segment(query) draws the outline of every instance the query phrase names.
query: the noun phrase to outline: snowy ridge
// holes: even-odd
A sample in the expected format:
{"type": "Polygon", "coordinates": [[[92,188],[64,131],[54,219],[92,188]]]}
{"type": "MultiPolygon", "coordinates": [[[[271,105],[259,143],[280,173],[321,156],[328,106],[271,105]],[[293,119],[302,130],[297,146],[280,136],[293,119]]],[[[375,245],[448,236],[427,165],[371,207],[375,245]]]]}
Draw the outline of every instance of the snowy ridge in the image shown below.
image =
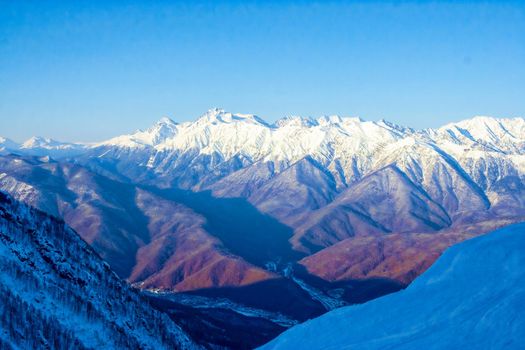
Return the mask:
{"type": "Polygon", "coordinates": [[[416,349],[458,349],[465,348],[488,349],[520,349],[525,331],[525,316],[520,310],[525,300],[524,267],[525,261],[525,224],[521,223],[504,228],[483,236],[459,244],[448,249],[431,268],[417,279],[405,290],[359,305],[341,308],[292,328],[260,349],[382,349],[389,348],[416,349]]]}
{"type": "Polygon", "coordinates": [[[109,146],[129,148],[136,147],[152,147],[159,151],[180,151],[197,150],[202,154],[218,153],[223,159],[227,160],[236,155],[242,154],[252,161],[265,160],[281,160],[292,162],[309,155],[330,153],[329,144],[341,144],[341,147],[351,147],[349,151],[358,151],[363,141],[367,140],[371,149],[379,142],[372,139],[384,138],[393,140],[401,136],[406,129],[382,122],[365,122],[357,118],[342,118],[338,116],[321,117],[317,119],[297,117],[284,118],[271,125],[255,115],[229,113],[221,109],[212,109],[195,121],[177,124],[168,119],[164,118],[151,128],[128,135],[121,136],[101,143],[94,147],[109,146]]]}
{"type": "Polygon", "coordinates": [[[311,157],[333,175],[339,188],[345,188],[370,173],[393,163],[404,162],[398,165],[415,183],[422,183],[424,177],[430,177],[433,169],[415,169],[413,165],[429,168],[433,163],[451,162],[444,160],[444,155],[449,156],[457,165],[452,165],[469,176],[484,190],[506,175],[524,176],[525,172],[525,122],[523,118],[501,119],[486,117],[478,117],[438,128],[417,131],[382,120],[377,122],[364,121],[358,118],[331,116],[317,118],[289,117],[280,120],[271,125],[255,115],[233,114],[220,109],[212,109],[195,121],[178,124],[165,117],[149,129],[128,135],[124,135],[92,146],[87,154],[108,159],[115,159],[126,163],[133,162],[140,167],[146,167],[159,176],[169,176],[184,167],[201,167],[216,168],[220,175],[203,182],[204,172],[194,174],[198,177],[189,184],[181,183],[182,187],[206,188],[209,181],[214,182],[240,169],[258,163],[273,163],[277,173],[306,157],[311,157]]]}
{"type": "Polygon", "coordinates": [[[134,291],[116,276],[105,262],[73,231],[60,220],[18,202],[0,191],[0,294],[0,346],[7,344],[16,349],[106,349],[129,348],[154,349],[194,349],[198,348],[181,329],[166,316],[154,310],[134,291]]]}
{"type": "Polygon", "coordinates": [[[417,131],[382,120],[377,122],[365,121],[355,117],[326,116],[315,118],[294,116],[281,119],[271,125],[257,116],[249,114],[235,114],[216,108],[208,111],[194,122],[177,123],[166,117],[162,118],[150,128],[127,135],[123,135],[95,144],[82,144],[64,143],[35,136],[20,145],[0,137],[0,149],[13,150],[34,155],[46,155],[46,150],[57,157],[65,157],[94,150],[99,157],[108,152],[107,147],[141,151],[148,150],[148,159],[142,162],[157,165],[162,172],[167,166],[159,158],[170,158],[169,155],[191,152],[201,155],[217,155],[223,162],[235,157],[245,157],[251,163],[262,161],[284,162],[291,164],[307,156],[311,156],[325,166],[338,162],[342,166],[346,182],[385,165],[380,158],[386,147],[399,148],[411,142],[418,148],[425,149],[430,145],[456,157],[472,159],[497,154],[522,167],[525,162],[522,157],[525,153],[525,122],[524,118],[502,119],[487,117],[476,117],[456,123],[450,123],[440,128],[417,131]],[[373,158],[373,163],[365,160],[373,158]]]}
{"type": "Polygon", "coordinates": [[[6,138],[0,137],[0,154],[18,153],[22,154],[38,156],[50,156],[58,158],[69,157],[77,155],[87,151],[91,144],[83,143],[75,143],[61,142],[53,139],[34,136],[20,144],[6,138]]]}

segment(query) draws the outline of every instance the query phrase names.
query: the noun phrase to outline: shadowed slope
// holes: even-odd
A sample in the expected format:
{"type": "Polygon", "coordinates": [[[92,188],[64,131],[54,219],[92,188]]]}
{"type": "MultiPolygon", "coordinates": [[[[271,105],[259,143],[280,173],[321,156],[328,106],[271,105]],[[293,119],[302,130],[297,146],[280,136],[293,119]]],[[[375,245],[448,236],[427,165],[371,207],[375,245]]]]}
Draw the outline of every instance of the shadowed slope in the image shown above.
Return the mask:
{"type": "MultiPolygon", "coordinates": [[[[144,287],[183,290],[216,286],[245,284],[273,277],[271,273],[257,268],[231,253],[229,247],[209,233],[205,227],[210,226],[204,218],[181,203],[170,201],[130,184],[121,183],[96,174],[77,165],[24,157],[9,156],[0,158],[0,187],[23,201],[61,217],[69,224],[109,262],[121,276],[135,282],[145,282],[144,287]]],[[[242,214],[254,222],[263,215],[254,210],[249,214],[242,214]]],[[[226,222],[219,226],[221,232],[225,232],[232,220],[226,222]]],[[[243,235],[250,236],[247,224],[242,229],[243,235]]],[[[271,241],[272,235],[260,236],[261,240],[271,241]]],[[[242,211],[230,208],[230,213],[242,211]]],[[[276,220],[265,218],[270,224],[276,220]]],[[[281,226],[273,225],[279,230],[283,230],[281,226]]],[[[226,206],[231,201],[220,204],[226,206]]]]}
{"type": "Polygon", "coordinates": [[[218,238],[231,253],[242,257],[247,261],[258,266],[264,266],[270,262],[293,262],[305,255],[293,250],[288,241],[292,237],[293,231],[270,216],[261,213],[245,199],[239,198],[216,198],[212,196],[210,191],[200,192],[194,192],[186,190],[170,189],[159,189],[151,187],[146,187],[149,191],[159,196],[184,205],[207,219],[204,227],[208,232],[218,238]]]}

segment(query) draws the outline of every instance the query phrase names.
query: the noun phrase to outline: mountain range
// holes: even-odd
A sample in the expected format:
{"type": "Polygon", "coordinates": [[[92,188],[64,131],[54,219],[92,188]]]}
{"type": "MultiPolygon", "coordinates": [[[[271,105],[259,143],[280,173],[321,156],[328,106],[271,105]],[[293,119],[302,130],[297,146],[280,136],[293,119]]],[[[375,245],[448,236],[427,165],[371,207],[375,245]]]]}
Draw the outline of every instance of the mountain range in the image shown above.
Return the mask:
{"type": "Polygon", "coordinates": [[[184,292],[188,298],[226,298],[235,305],[249,306],[257,315],[282,327],[274,313],[286,316],[291,323],[303,321],[339,306],[368,300],[404,287],[427,269],[447,247],[466,239],[525,219],[525,118],[505,119],[478,117],[434,129],[416,130],[385,121],[374,122],[336,116],[314,118],[288,117],[271,124],[254,115],[230,113],[213,108],[193,122],[177,123],[165,117],[147,129],[93,144],[67,143],[36,137],[21,144],[0,137],[0,189],[9,193],[15,198],[64,220],[123,278],[142,290],[161,295],[184,292]]]}

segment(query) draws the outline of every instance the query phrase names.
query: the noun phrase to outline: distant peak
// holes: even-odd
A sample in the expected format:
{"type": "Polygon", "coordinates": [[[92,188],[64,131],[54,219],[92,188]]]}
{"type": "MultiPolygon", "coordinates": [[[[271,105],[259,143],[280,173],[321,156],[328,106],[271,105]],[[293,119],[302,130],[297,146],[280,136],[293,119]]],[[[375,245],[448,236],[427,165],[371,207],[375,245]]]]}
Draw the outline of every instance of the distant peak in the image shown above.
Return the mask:
{"type": "Polygon", "coordinates": [[[492,124],[509,122],[516,121],[522,121],[525,119],[519,117],[515,118],[501,118],[490,116],[486,116],[478,115],[471,118],[461,120],[457,122],[453,122],[445,125],[441,128],[444,128],[454,126],[469,125],[473,125],[481,123],[486,124],[492,124]]]}
{"type": "Polygon", "coordinates": [[[471,120],[490,120],[499,119],[491,116],[481,115],[477,115],[473,117],[472,116],[471,120]]]}
{"type": "Polygon", "coordinates": [[[42,137],[40,136],[33,136],[26,141],[47,141],[47,142],[51,141],[51,139],[42,137]]]}
{"type": "Polygon", "coordinates": [[[323,116],[319,118],[318,119],[320,123],[325,122],[323,123],[332,124],[340,123],[344,120],[343,119],[341,116],[337,115],[330,115],[328,116],[323,116]]]}
{"type": "Polygon", "coordinates": [[[11,148],[9,149],[17,148],[20,146],[15,142],[7,138],[0,136],[0,148],[11,148]]]}
{"type": "Polygon", "coordinates": [[[412,128],[400,125],[389,121],[384,119],[380,119],[376,124],[387,128],[391,130],[394,130],[400,133],[407,133],[411,134],[416,132],[416,130],[412,128]]]}
{"type": "Polygon", "coordinates": [[[438,129],[440,130],[455,129],[460,128],[472,130],[479,130],[489,128],[494,128],[498,129],[501,128],[505,129],[509,127],[520,125],[520,126],[525,125],[525,119],[519,117],[513,118],[500,118],[489,116],[475,116],[469,119],[465,119],[460,121],[447,124],[438,129]]]}
{"type": "Polygon", "coordinates": [[[210,108],[207,112],[208,113],[212,113],[217,114],[226,113],[224,109],[223,108],[215,107],[214,108],[210,108]]]}
{"type": "Polygon", "coordinates": [[[164,142],[168,139],[174,137],[177,133],[178,123],[177,123],[168,117],[163,117],[148,129],[144,131],[139,131],[133,135],[133,142],[136,142],[140,144],[153,145],[157,145],[164,142]]]}
{"type": "Polygon", "coordinates": [[[156,124],[159,125],[177,125],[177,123],[168,117],[166,116],[164,117],[163,117],[159,120],[158,120],[156,124]]]}
{"type": "Polygon", "coordinates": [[[177,127],[178,123],[177,123],[168,117],[162,117],[162,118],[158,120],[155,124],[146,130],[144,131],[139,130],[138,133],[144,132],[152,134],[164,134],[165,137],[167,134],[171,134],[177,127]]]}
{"type": "Polygon", "coordinates": [[[512,118],[506,117],[499,117],[484,115],[478,115],[466,120],[479,121],[499,121],[518,120],[523,120],[523,118],[517,117],[512,118]]]}
{"type": "Polygon", "coordinates": [[[13,141],[7,138],[0,136],[0,143],[13,142],[13,141]]]}
{"type": "Polygon", "coordinates": [[[53,146],[60,145],[61,143],[57,141],[50,138],[47,138],[39,136],[34,136],[29,139],[25,141],[22,145],[23,148],[30,148],[48,146],[53,146]]]}
{"type": "Polygon", "coordinates": [[[255,115],[251,114],[245,114],[235,113],[228,112],[221,108],[213,108],[209,110],[196,121],[202,123],[218,123],[248,122],[268,126],[267,122],[255,115]]]}
{"type": "Polygon", "coordinates": [[[227,119],[227,118],[233,114],[230,113],[225,111],[224,109],[220,108],[213,108],[208,110],[205,114],[200,117],[199,120],[203,120],[212,121],[221,120],[225,118],[227,119]]]}
{"type": "Polygon", "coordinates": [[[231,113],[226,112],[224,109],[215,107],[210,109],[199,118],[199,120],[206,119],[204,120],[209,120],[211,121],[219,119],[219,117],[224,115],[231,114],[231,113]]]}

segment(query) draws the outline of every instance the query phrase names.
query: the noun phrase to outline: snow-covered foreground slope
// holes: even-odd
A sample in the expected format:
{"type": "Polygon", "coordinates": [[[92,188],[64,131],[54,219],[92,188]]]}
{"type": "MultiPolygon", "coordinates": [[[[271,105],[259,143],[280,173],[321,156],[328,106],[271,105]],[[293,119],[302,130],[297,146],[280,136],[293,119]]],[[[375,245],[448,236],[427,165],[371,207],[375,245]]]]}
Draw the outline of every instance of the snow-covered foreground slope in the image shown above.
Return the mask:
{"type": "Polygon", "coordinates": [[[165,315],[152,309],[144,299],[117,276],[101,258],[71,229],[60,220],[20,203],[0,191],[0,348],[5,349],[193,349],[198,348],[180,328],[165,315]]]}
{"type": "Polygon", "coordinates": [[[341,308],[290,329],[260,349],[446,349],[522,349],[525,336],[525,315],[523,308],[525,301],[525,223],[519,223],[464,242],[449,248],[430,269],[418,278],[405,290],[359,305],[341,308]]]}

